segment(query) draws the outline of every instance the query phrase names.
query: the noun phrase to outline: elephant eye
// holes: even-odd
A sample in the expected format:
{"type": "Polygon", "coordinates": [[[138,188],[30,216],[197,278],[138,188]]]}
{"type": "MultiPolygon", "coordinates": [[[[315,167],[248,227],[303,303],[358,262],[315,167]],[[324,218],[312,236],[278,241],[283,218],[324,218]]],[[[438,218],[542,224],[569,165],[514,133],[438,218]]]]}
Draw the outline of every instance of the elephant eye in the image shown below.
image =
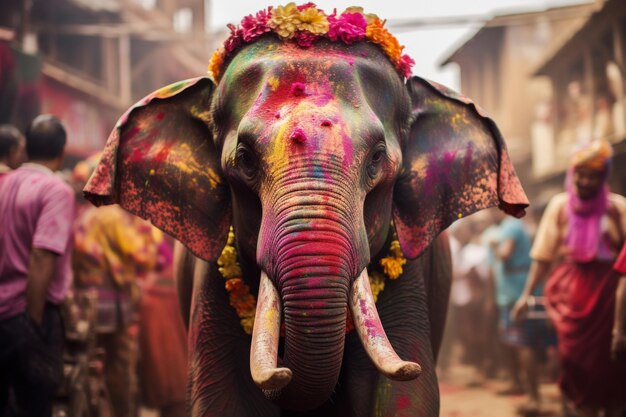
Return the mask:
{"type": "Polygon", "coordinates": [[[371,179],[376,179],[381,170],[382,163],[386,155],[385,149],[377,149],[372,155],[369,163],[367,167],[367,171],[368,175],[371,179]]]}
{"type": "Polygon", "coordinates": [[[251,150],[249,146],[244,143],[238,143],[235,159],[236,166],[248,180],[255,179],[258,169],[258,161],[255,153],[251,150]]]}

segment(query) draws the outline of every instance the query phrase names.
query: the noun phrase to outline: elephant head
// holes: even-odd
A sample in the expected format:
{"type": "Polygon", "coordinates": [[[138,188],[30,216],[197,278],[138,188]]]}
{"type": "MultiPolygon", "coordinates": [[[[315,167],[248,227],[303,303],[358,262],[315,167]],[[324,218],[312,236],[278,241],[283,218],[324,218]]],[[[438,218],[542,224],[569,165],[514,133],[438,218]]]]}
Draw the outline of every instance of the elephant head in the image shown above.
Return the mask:
{"type": "Polygon", "coordinates": [[[307,48],[267,33],[250,43],[234,46],[221,67],[218,84],[206,77],[181,82],[155,92],[126,112],[111,135],[101,161],[84,192],[95,205],[117,203],[168,232],[199,257],[211,263],[219,257],[232,224],[242,263],[261,273],[250,286],[259,288],[256,322],[251,343],[251,373],[255,381],[272,399],[291,408],[310,409],[328,399],[340,373],[349,308],[366,351],[379,370],[392,379],[416,378],[420,365],[400,360],[386,338],[369,291],[366,266],[384,250],[393,223],[404,255],[415,259],[443,229],[457,219],[493,205],[520,217],[527,202],[496,126],[477,106],[458,94],[415,76],[405,80],[380,47],[370,42],[334,42],[323,37],[307,48]],[[276,358],[281,322],[285,331],[284,358],[276,358]]]}

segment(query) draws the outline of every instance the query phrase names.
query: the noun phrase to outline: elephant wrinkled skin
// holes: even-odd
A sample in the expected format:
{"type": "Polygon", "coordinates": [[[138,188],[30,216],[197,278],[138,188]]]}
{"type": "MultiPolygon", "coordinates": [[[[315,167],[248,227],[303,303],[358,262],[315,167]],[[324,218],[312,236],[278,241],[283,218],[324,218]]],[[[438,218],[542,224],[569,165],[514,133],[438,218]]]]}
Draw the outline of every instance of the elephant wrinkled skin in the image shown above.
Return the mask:
{"type": "Polygon", "coordinates": [[[268,35],[240,49],[228,64],[217,86],[208,78],[191,79],[158,91],[127,111],[111,135],[101,162],[86,189],[86,196],[96,204],[117,203],[168,232],[185,245],[178,258],[180,296],[190,332],[190,398],[192,415],[273,416],[306,413],[313,415],[382,415],[438,416],[439,398],[434,363],[444,324],[450,281],[450,262],[446,237],[436,238],[452,221],[494,204],[513,215],[522,215],[527,200],[507,156],[505,145],[495,125],[469,99],[415,76],[404,82],[377,46],[364,42],[347,45],[320,40],[308,50],[268,35]],[[224,247],[230,225],[234,228],[243,278],[254,294],[259,293],[257,317],[275,317],[255,322],[254,341],[242,330],[215,262],[224,247]],[[402,250],[409,259],[400,278],[386,283],[375,308],[369,299],[366,266],[375,266],[388,251],[393,229],[394,224],[402,250]],[[358,330],[345,332],[350,308],[358,330]],[[285,337],[277,340],[282,323],[285,337]]]}

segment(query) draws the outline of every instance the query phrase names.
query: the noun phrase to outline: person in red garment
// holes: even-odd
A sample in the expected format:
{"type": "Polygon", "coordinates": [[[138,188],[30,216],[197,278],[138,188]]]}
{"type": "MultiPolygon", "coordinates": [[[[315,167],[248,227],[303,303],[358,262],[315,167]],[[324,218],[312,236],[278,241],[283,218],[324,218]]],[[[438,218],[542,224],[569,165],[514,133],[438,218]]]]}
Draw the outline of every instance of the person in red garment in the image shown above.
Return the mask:
{"type": "Polygon", "coordinates": [[[140,321],[139,343],[140,351],[140,374],[142,383],[143,403],[147,407],[159,409],[161,417],[183,417],[187,416],[186,401],[187,357],[186,329],[180,310],[176,289],[173,266],[173,241],[165,235],[158,247],[157,263],[154,271],[148,275],[143,284],[141,301],[139,305],[140,321]]]}
{"type": "Polygon", "coordinates": [[[626,244],[625,242],[616,262],[613,267],[615,272],[619,273],[619,281],[616,295],[615,316],[612,334],[611,352],[613,360],[620,366],[626,367],[626,244]]]}
{"type": "Polygon", "coordinates": [[[595,140],[574,152],[566,177],[566,192],[552,197],[541,220],[531,252],[532,263],[527,284],[512,312],[513,319],[520,319],[526,310],[528,298],[540,281],[549,275],[545,290],[548,313],[557,333],[561,370],[559,386],[566,399],[574,405],[581,417],[604,415],[608,417],[620,416],[626,397],[626,371],[612,364],[610,351],[616,291],[618,282],[612,269],[616,256],[624,241],[626,230],[626,198],[609,192],[607,182],[612,154],[611,145],[605,141],[595,140]]]}

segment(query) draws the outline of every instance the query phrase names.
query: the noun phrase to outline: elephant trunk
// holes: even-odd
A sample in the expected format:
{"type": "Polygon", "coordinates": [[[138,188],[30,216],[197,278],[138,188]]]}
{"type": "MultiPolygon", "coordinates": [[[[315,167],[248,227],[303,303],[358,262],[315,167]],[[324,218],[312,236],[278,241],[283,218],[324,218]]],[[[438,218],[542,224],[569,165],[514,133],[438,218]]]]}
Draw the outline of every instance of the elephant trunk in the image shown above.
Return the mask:
{"type": "MultiPolygon", "coordinates": [[[[306,242],[302,241],[302,234],[296,234],[285,244],[277,262],[276,271],[283,303],[283,316],[285,332],[284,366],[290,369],[293,373],[292,381],[283,390],[278,401],[282,406],[293,409],[309,409],[320,405],[329,398],[337,382],[341,368],[344,347],[345,331],[348,303],[348,293],[351,277],[348,266],[351,262],[345,250],[350,246],[343,236],[334,236],[331,240],[325,231],[313,230],[303,234],[306,242]]],[[[321,229],[332,229],[332,225],[328,224],[321,229]]]]}
{"type": "Polygon", "coordinates": [[[251,370],[255,381],[265,391],[267,396],[283,407],[298,410],[308,410],[323,404],[331,395],[339,377],[344,349],[349,287],[354,275],[356,257],[355,240],[347,230],[347,221],[324,218],[319,205],[310,205],[296,213],[285,211],[274,218],[277,225],[266,236],[270,237],[262,247],[263,258],[262,269],[268,272],[262,274],[255,324],[251,354],[251,370]],[[280,314],[273,313],[276,308],[282,310],[282,321],[285,339],[282,363],[276,360],[277,341],[280,325],[280,314]]]}
{"type": "MultiPolygon", "coordinates": [[[[300,210],[291,211],[284,205],[271,211],[278,214],[264,216],[257,256],[262,272],[251,351],[251,372],[254,380],[270,399],[285,408],[301,411],[310,410],[321,405],[330,398],[339,378],[344,350],[346,321],[350,303],[356,325],[361,327],[359,334],[368,353],[382,373],[394,379],[406,380],[417,377],[419,365],[401,361],[395,354],[385,335],[373,302],[365,267],[368,260],[365,236],[355,232],[354,221],[342,216],[331,216],[318,197],[299,196],[300,210]],[[281,320],[285,331],[284,357],[281,363],[277,357],[281,320]]],[[[334,198],[325,197],[324,202],[340,208],[346,207],[334,198]]]]}

